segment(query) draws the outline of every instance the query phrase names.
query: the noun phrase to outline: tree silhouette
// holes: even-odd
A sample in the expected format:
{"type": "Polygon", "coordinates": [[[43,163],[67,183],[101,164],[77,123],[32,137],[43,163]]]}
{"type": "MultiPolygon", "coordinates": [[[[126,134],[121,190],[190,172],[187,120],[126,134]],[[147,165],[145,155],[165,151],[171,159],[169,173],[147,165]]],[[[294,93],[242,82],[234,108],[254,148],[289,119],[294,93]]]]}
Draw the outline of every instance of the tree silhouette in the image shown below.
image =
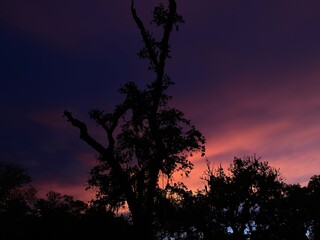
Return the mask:
{"type": "Polygon", "coordinates": [[[320,199],[320,175],[315,175],[311,177],[307,187],[308,191],[308,197],[307,206],[310,218],[310,229],[312,237],[313,240],[318,239],[320,239],[320,203],[319,205],[320,199]]]}
{"type": "Polygon", "coordinates": [[[132,232],[127,220],[121,217],[114,216],[115,214],[100,206],[93,205],[89,205],[79,200],[75,200],[72,196],[59,194],[61,193],[51,191],[47,193],[45,198],[41,198],[36,201],[34,208],[34,218],[30,225],[30,229],[32,229],[30,237],[33,239],[90,239],[106,239],[110,240],[123,239],[128,239],[128,237],[132,232]]]}
{"type": "Polygon", "coordinates": [[[157,201],[156,210],[158,215],[159,233],[161,233],[161,239],[172,239],[196,240],[201,239],[202,234],[199,230],[198,226],[202,224],[205,220],[203,212],[201,210],[202,208],[198,200],[198,195],[193,193],[194,192],[190,190],[182,183],[177,183],[172,186],[169,186],[165,189],[159,191],[159,196],[157,197],[157,201]]]}
{"type": "Polygon", "coordinates": [[[4,162],[0,162],[0,239],[20,239],[23,237],[22,234],[25,230],[26,225],[30,218],[29,218],[32,213],[32,205],[36,198],[36,189],[30,184],[32,180],[24,168],[17,164],[4,162]]]}
{"type": "Polygon", "coordinates": [[[135,239],[154,239],[153,225],[155,221],[155,205],[158,188],[159,175],[163,173],[169,180],[173,173],[182,170],[187,176],[193,167],[188,157],[194,152],[200,151],[204,154],[204,146],[205,140],[203,136],[184,115],[182,111],[169,106],[170,96],[165,92],[173,83],[165,71],[167,60],[170,56],[170,38],[173,28],[178,29],[178,25],[183,22],[183,18],[177,13],[176,0],[169,0],[167,5],[161,3],[153,9],[153,17],[151,22],[162,30],[162,36],[159,41],[149,32],[139,17],[133,0],[131,4],[131,13],[142,37],[144,46],[138,53],[140,58],[148,60],[148,69],[154,73],[155,79],[149,82],[144,89],[139,89],[135,82],[129,82],[119,89],[125,97],[124,101],[115,107],[113,112],[107,113],[99,109],[94,109],[89,112],[91,118],[105,131],[107,138],[105,144],[98,141],[91,136],[85,123],[77,119],[69,112],[65,111],[64,115],[71,124],[80,130],[80,138],[97,151],[99,164],[91,172],[90,186],[99,187],[98,198],[111,208],[116,208],[127,202],[130,211],[135,229],[135,239]]]}
{"type": "Polygon", "coordinates": [[[60,238],[71,239],[75,237],[77,233],[77,228],[76,224],[83,214],[87,207],[87,205],[80,201],[75,201],[72,196],[65,195],[52,191],[51,191],[46,194],[46,198],[42,198],[38,199],[35,205],[36,218],[34,222],[39,227],[38,234],[40,239],[58,239],[60,238]]]}
{"type": "Polygon", "coordinates": [[[282,198],[282,191],[284,184],[279,171],[269,166],[267,162],[261,162],[255,156],[242,158],[235,158],[227,174],[221,166],[216,169],[211,169],[209,165],[206,173],[208,177],[206,178],[207,184],[205,195],[207,203],[207,215],[209,215],[207,225],[211,231],[207,231],[211,237],[215,237],[219,236],[219,239],[246,239],[250,236],[250,239],[256,239],[258,235],[265,234],[265,230],[269,229],[272,222],[274,212],[273,206],[282,198]]]}
{"type": "Polygon", "coordinates": [[[286,184],[283,190],[283,196],[281,200],[277,206],[274,206],[276,219],[274,218],[273,224],[269,229],[274,232],[273,234],[275,239],[295,239],[299,240],[308,239],[306,235],[308,228],[309,224],[308,207],[307,205],[308,201],[308,193],[306,187],[302,187],[298,184],[291,184],[293,185],[286,184]]]}

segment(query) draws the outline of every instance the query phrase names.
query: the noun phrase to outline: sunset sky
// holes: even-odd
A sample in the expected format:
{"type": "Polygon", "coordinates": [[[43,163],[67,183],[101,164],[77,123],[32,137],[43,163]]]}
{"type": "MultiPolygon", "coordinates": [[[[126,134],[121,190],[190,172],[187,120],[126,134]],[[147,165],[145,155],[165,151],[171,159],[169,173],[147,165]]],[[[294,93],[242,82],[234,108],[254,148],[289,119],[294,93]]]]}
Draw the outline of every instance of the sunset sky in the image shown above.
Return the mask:
{"type": "MultiPolygon", "coordinates": [[[[186,22],[172,38],[172,58],[168,63],[168,73],[176,84],[169,90],[173,98],[172,104],[182,110],[202,132],[207,140],[206,158],[216,165],[228,166],[235,156],[239,157],[256,154],[272,166],[280,169],[286,182],[306,184],[312,175],[320,173],[320,0],[218,0],[185,1],[177,0],[178,12],[184,16],[186,22]]],[[[62,116],[65,108],[70,111],[78,118],[90,123],[87,112],[95,106],[109,111],[123,99],[116,90],[127,81],[136,81],[141,87],[153,77],[147,70],[147,63],[138,59],[137,52],[142,45],[141,38],[130,14],[130,0],[79,0],[75,1],[57,0],[53,1],[33,0],[0,0],[0,141],[1,161],[16,162],[25,167],[33,178],[33,184],[39,188],[40,194],[53,190],[85,200],[90,199],[91,193],[84,190],[89,171],[95,163],[95,152],[79,139],[79,133],[62,116]]],[[[193,189],[204,187],[200,178],[205,170],[205,160],[196,157],[192,160],[196,166],[186,184],[193,189]]],[[[150,19],[152,6],[159,1],[136,0],[137,11],[147,23],[150,19]]],[[[93,124],[89,124],[94,135],[100,139],[104,136],[93,124]]]]}

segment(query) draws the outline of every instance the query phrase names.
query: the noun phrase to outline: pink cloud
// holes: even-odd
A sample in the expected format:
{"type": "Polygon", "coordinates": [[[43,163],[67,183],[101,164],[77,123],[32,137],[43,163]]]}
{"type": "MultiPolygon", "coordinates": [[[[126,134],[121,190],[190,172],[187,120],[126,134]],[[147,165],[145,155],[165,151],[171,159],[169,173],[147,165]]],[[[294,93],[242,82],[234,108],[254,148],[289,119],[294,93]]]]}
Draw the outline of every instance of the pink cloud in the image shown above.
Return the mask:
{"type": "MultiPolygon", "coordinates": [[[[200,123],[199,127],[207,139],[207,158],[217,166],[221,163],[226,168],[231,164],[235,156],[239,157],[256,154],[262,157],[261,161],[268,161],[272,167],[279,168],[288,183],[298,183],[305,184],[313,174],[320,174],[320,152],[319,148],[320,140],[320,114],[319,110],[320,104],[320,99],[318,94],[320,73],[317,68],[312,67],[308,69],[296,69],[269,75],[236,75],[232,77],[241,79],[240,81],[231,81],[236,84],[230,89],[224,89],[216,99],[216,94],[203,94],[200,103],[191,98],[185,102],[177,102],[181,109],[187,109],[187,114],[193,120],[200,123]],[[256,84],[259,79],[263,79],[262,83],[271,83],[255,93],[255,85],[251,88],[249,83],[256,84]],[[245,84],[237,86],[236,82],[245,84]]],[[[192,188],[202,187],[203,183],[200,179],[206,169],[205,160],[194,159],[195,168],[189,178],[185,180],[192,188]]]]}

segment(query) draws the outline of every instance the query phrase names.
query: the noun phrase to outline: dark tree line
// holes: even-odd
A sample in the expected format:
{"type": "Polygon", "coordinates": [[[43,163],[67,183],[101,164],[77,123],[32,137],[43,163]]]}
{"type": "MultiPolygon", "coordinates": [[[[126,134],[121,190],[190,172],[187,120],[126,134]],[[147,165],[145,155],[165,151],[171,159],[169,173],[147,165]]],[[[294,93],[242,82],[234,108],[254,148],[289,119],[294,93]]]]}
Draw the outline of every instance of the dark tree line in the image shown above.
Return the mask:
{"type": "MultiPolygon", "coordinates": [[[[194,240],[198,239],[237,240],[245,239],[256,240],[271,239],[278,240],[288,240],[319,239],[320,229],[320,174],[311,177],[307,186],[301,186],[297,184],[286,184],[277,170],[254,157],[235,158],[229,169],[225,171],[222,167],[212,168],[209,164],[204,176],[205,187],[196,191],[191,191],[182,183],[172,184],[163,189],[158,189],[155,195],[154,220],[152,228],[154,232],[153,239],[177,239],[194,240]]],[[[56,192],[48,192],[45,198],[37,198],[37,191],[31,184],[31,178],[22,167],[11,163],[0,163],[0,238],[4,240],[19,239],[37,239],[45,240],[68,239],[136,239],[134,235],[135,231],[132,215],[128,212],[122,215],[118,214],[112,209],[106,207],[106,202],[97,199],[87,203],[56,192]]]]}
{"type": "Polygon", "coordinates": [[[46,198],[41,198],[37,197],[37,191],[31,184],[31,178],[27,173],[25,169],[16,164],[0,162],[0,240],[7,240],[29,239],[40,240],[77,239],[130,239],[131,227],[127,219],[123,216],[117,216],[112,212],[106,210],[103,206],[92,203],[86,203],[79,200],[75,200],[72,196],[64,195],[52,191],[47,193],[46,198]]]}

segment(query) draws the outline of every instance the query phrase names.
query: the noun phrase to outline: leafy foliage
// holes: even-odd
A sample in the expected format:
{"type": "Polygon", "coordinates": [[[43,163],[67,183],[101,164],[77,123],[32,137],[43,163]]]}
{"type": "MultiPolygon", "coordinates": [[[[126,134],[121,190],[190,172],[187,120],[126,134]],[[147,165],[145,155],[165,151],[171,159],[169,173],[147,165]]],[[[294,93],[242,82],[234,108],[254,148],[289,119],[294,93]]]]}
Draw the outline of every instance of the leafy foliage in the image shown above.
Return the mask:
{"type": "Polygon", "coordinates": [[[31,178],[27,173],[25,169],[18,165],[14,163],[0,162],[0,231],[5,236],[12,234],[19,229],[19,223],[27,221],[28,217],[32,212],[32,205],[36,197],[36,189],[30,184],[31,178]]]}

